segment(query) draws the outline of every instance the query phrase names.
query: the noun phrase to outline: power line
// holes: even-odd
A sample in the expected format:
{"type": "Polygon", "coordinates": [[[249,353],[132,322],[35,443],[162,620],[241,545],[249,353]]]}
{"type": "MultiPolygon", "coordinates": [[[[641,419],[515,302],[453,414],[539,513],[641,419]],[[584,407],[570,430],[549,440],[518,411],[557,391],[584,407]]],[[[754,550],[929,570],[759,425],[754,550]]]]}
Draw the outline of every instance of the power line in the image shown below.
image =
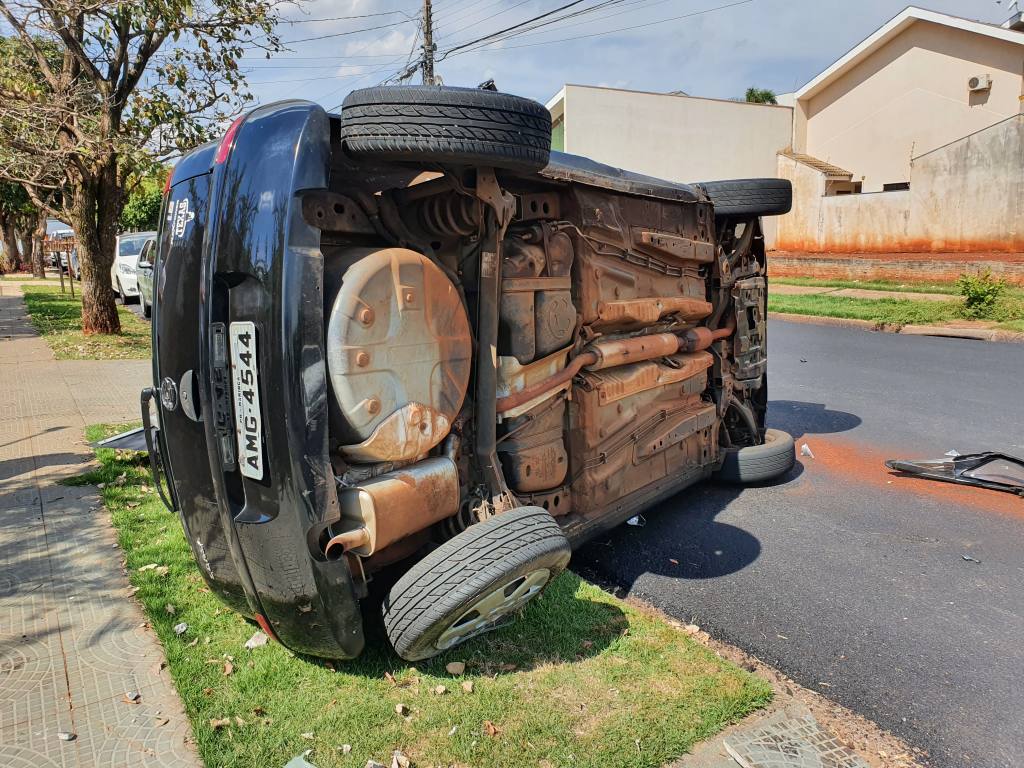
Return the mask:
{"type": "MultiPolygon", "coordinates": [[[[507,46],[503,46],[500,50],[507,50],[551,44],[596,37],[638,29],[692,17],[751,3],[754,0],[737,0],[739,1],[647,23],[564,38],[507,46]]],[[[472,48],[467,47],[473,43],[461,45],[443,52],[438,60],[442,60],[449,55],[458,55],[483,50],[504,40],[498,41],[487,41],[472,48]]]]}
{"type": "Polygon", "coordinates": [[[561,11],[579,5],[586,0],[572,0],[571,2],[522,22],[466,43],[454,46],[447,51],[448,54],[461,49],[499,36],[523,26],[534,21],[550,16],[561,11]]]}
{"type": "Polygon", "coordinates": [[[400,26],[413,21],[413,19],[406,19],[401,21],[370,27],[317,36],[286,41],[282,41],[280,45],[291,45],[297,43],[309,42],[351,35],[355,34],[400,26]]]}
{"type": "MultiPolygon", "coordinates": [[[[471,27],[489,20],[508,12],[527,3],[532,2],[532,0],[522,0],[509,7],[488,16],[482,19],[479,19],[450,32],[445,33],[440,39],[445,39],[450,38],[459,33],[471,27]]],[[[503,0],[498,0],[498,3],[492,3],[479,10],[481,11],[494,5],[499,4],[503,0]]],[[[463,18],[469,18],[468,16],[463,18]]]]}
{"type": "Polygon", "coordinates": [[[402,10],[393,10],[393,11],[365,14],[343,16],[319,18],[291,19],[282,19],[277,22],[279,24],[297,24],[339,21],[395,15],[411,16],[402,10]]]}

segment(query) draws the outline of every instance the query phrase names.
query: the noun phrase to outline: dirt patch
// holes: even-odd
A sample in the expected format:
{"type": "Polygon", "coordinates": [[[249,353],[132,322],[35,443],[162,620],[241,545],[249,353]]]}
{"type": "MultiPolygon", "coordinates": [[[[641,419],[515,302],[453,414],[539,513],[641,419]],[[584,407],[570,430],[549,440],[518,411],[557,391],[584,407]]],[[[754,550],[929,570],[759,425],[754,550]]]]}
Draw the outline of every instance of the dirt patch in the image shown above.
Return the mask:
{"type": "Polygon", "coordinates": [[[861,484],[924,496],[957,505],[1019,517],[1024,516],[1024,500],[1003,492],[948,483],[909,476],[889,470],[884,464],[885,459],[898,458],[912,459],[917,458],[931,459],[940,458],[943,451],[940,447],[928,454],[914,454],[900,449],[883,449],[830,435],[813,434],[794,437],[796,445],[807,442],[814,455],[814,459],[802,458],[805,472],[826,471],[841,475],[861,484]]]}

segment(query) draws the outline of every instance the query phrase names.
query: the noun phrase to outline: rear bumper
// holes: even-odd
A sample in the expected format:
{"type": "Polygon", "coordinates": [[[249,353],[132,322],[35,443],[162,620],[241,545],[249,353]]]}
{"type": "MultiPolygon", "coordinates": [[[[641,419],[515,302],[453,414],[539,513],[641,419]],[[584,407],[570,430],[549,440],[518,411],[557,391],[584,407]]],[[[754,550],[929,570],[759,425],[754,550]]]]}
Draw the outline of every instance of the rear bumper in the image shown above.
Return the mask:
{"type": "Polygon", "coordinates": [[[194,555],[209,584],[232,606],[266,624],[285,645],[298,652],[333,658],[353,658],[363,647],[361,616],[347,562],[324,559],[319,542],[324,528],[338,516],[338,505],[328,453],[326,371],[323,336],[322,260],[318,231],[302,219],[299,191],[326,188],[330,150],[330,122],[321,107],[307,102],[288,102],[252,111],[238,128],[226,161],[209,165],[214,153],[205,148],[205,163],[188,157],[179,164],[165,207],[154,280],[154,382],[161,395],[160,450],[194,555]],[[238,467],[227,337],[234,321],[255,324],[263,437],[263,478],[244,477],[238,467]],[[195,419],[186,412],[189,391],[194,395],[195,419]]]}

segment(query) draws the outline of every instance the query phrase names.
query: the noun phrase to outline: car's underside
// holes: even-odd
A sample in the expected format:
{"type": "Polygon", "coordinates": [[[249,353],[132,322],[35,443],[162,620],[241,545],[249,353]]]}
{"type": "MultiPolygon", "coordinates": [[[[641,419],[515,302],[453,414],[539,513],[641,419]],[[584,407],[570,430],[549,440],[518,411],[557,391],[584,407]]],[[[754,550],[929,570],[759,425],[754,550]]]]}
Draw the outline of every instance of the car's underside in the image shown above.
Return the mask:
{"type": "Polygon", "coordinates": [[[358,655],[364,642],[358,602],[376,584],[397,580],[384,598],[384,622],[392,645],[406,659],[426,658],[502,623],[564,569],[573,545],[716,472],[728,480],[759,481],[784,473],[794,461],[791,438],[766,428],[766,269],[759,215],[789,210],[789,184],[775,179],[678,185],[550,151],[550,115],[529,100],[470,89],[400,88],[356,91],[337,117],[306,101],[263,106],[235,123],[218,146],[201,148],[179,162],[168,190],[154,276],[154,385],[143,401],[158,394],[160,429],[146,428],[154,470],[162,468],[203,576],[222,598],[297,651],[335,658],[358,655]]]}
{"type": "Polygon", "coordinates": [[[619,523],[640,508],[710,474],[721,463],[720,447],[760,443],[764,426],[765,290],[763,242],[756,217],[716,218],[713,205],[698,188],[676,188],[673,199],[635,196],[604,187],[600,173],[557,160],[541,175],[425,165],[396,175],[397,165],[358,170],[339,152],[329,193],[310,195],[302,207],[308,221],[320,230],[325,269],[325,324],[331,391],[331,452],[343,517],[323,532],[325,550],[334,557],[344,551],[359,555],[364,573],[411,554],[424,545],[509,508],[530,504],[547,509],[572,539],[619,523]]]}

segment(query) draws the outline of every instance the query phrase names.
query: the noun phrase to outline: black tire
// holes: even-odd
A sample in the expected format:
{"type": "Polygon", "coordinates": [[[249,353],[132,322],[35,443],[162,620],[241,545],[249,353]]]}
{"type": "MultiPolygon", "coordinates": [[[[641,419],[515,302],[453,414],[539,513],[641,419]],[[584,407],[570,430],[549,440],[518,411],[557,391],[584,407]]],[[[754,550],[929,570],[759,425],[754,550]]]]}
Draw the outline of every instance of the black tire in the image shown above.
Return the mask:
{"type": "MultiPolygon", "coordinates": [[[[550,513],[540,507],[520,507],[470,527],[423,558],[393,586],[383,604],[384,625],[389,639],[399,656],[410,662],[436,656],[449,648],[437,648],[437,641],[476,604],[486,595],[544,569],[551,572],[544,587],[568,565],[571,552],[569,543],[550,513]]],[[[495,623],[480,631],[477,635],[501,625],[495,623]]]]}
{"type": "Polygon", "coordinates": [[[120,282],[119,278],[118,278],[115,285],[115,304],[123,306],[127,304],[126,297],[120,282]]]}
{"type": "Polygon", "coordinates": [[[764,482],[780,476],[788,472],[795,462],[795,447],[793,438],[786,432],[774,429],[767,429],[765,437],[765,444],[726,450],[724,464],[717,474],[718,478],[725,481],[742,484],[764,482]]]}
{"type": "Polygon", "coordinates": [[[140,292],[140,301],[141,303],[143,316],[147,319],[151,319],[152,309],[151,305],[147,303],[145,299],[140,292]]]}
{"type": "Polygon", "coordinates": [[[342,104],[341,136],[345,146],[354,156],[403,161],[415,161],[484,166],[530,172],[544,168],[548,162],[551,144],[551,115],[543,105],[525,98],[479,89],[426,86],[391,86],[356,90],[349,94],[342,104]]]}
{"type": "Polygon", "coordinates": [[[716,215],[745,216],[756,216],[779,215],[787,213],[792,209],[792,185],[788,179],[763,178],[761,179],[744,179],[707,182],[701,184],[714,204],[716,215]]]}

